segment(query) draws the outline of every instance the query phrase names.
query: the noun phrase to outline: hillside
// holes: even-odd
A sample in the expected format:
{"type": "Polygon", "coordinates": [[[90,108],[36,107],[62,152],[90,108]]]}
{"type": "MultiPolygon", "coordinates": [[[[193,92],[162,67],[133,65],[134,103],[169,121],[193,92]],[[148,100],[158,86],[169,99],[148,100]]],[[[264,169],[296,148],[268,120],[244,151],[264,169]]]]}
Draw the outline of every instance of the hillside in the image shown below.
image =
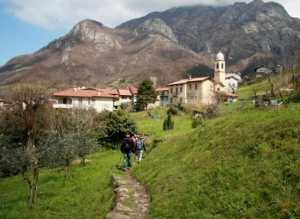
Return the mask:
{"type": "MultiPolygon", "coordinates": [[[[266,3],[260,0],[255,0],[249,3],[236,3],[232,5],[217,7],[197,5],[193,6],[173,8],[162,12],[154,12],[143,17],[126,22],[115,28],[106,27],[97,21],[85,20],[79,23],[67,34],[56,40],[33,54],[16,57],[0,68],[0,85],[16,83],[21,81],[49,83],[52,87],[79,86],[96,86],[111,85],[120,86],[131,83],[135,84],[141,80],[153,76],[158,78],[159,84],[163,84],[182,78],[187,70],[199,64],[205,69],[209,69],[213,67],[214,56],[220,49],[225,53],[228,64],[228,71],[241,71],[245,74],[249,74],[248,70],[259,64],[286,65],[300,50],[300,19],[291,17],[281,5],[271,2],[266,3]]],[[[198,72],[205,75],[205,72],[198,72]]]]}
{"type": "MultiPolygon", "coordinates": [[[[163,142],[153,149],[142,164],[135,168],[134,173],[149,189],[152,199],[150,211],[150,218],[271,218],[296,218],[300,217],[299,201],[300,163],[299,139],[300,131],[300,119],[298,115],[300,108],[299,104],[280,109],[254,109],[252,105],[242,110],[232,110],[232,106],[223,106],[221,116],[206,121],[203,127],[198,128],[192,131],[189,126],[183,125],[176,117],[175,129],[185,127],[187,131],[180,133],[175,130],[167,133],[169,137],[165,138],[163,142]]],[[[161,130],[162,120],[153,121],[142,115],[135,115],[139,125],[139,129],[158,139],[165,135],[161,130]]]]}

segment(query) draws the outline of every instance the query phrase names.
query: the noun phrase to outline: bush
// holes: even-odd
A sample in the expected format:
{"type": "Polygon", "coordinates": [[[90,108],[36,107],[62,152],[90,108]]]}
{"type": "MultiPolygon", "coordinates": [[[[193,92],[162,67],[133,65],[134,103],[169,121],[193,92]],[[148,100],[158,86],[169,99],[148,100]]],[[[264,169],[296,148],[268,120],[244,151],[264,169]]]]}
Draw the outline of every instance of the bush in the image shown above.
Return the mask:
{"type": "Polygon", "coordinates": [[[198,115],[197,115],[193,117],[192,122],[192,128],[196,128],[200,126],[203,126],[204,125],[204,121],[202,116],[198,115]]]}
{"type": "Polygon", "coordinates": [[[168,113],[166,119],[164,121],[163,125],[163,129],[164,131],[171,130],[174,128],[174,123],[172,119],[172,114],[170,113],[168,113]]]}
{"type": "Polygon", "coordinates": [[[180,111],[175,105],[170,105],[167,111],[167,114],[176,115],[178,115],[180,111]]]}
{"type": "Polygon", "coordinates": [[[300,90],[294,92],[288,97],[287,102],[292,103],[299,103],[300,101],[300,90]]]}
{"type": "Polygon", "coordinates": [[[110,112],[106,111],[106,112],[101,113],[95,118],[98,143],[105,147],[116,149],[120,144],[127,133],[132,133],[136,132],[136,125],[134,121],[130,118],[128,112],[127,112],[123,110],[116,110],[118,111],[110,112]]]}

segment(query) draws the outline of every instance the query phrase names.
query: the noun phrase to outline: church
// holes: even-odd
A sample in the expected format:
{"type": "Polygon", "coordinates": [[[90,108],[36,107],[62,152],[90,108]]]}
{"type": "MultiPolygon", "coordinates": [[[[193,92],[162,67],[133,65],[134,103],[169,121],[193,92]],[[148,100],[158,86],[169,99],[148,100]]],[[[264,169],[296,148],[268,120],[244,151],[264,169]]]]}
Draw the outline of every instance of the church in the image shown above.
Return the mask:
{"type": "Polygon", "coordinates": [[[169,104],[178,104],[207,105],[215,104],[220,98],[227,101],[235,101],[237,98],[236,92],[238,85],[240,81],[240,76],[236,74],[226,74],[226,66],[224,54],[221,52],[219,52],[216,57],[214,69],[214,74],[213,78],[207,77],[200,77],[194,78],[190,77],[186,79],[184,79],[168,84],[169,94],[169,104]]]}

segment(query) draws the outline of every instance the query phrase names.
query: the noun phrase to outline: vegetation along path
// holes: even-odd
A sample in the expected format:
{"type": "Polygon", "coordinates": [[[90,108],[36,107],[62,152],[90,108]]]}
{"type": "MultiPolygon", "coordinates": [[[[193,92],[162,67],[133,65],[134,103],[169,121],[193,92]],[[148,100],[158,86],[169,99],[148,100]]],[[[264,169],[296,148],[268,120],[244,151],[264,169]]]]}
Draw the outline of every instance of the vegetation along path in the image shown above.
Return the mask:
{"type": "Polygon", "coordinates": [[[116,193],[116,204],[113,210],[107,215],[107,219],[143,219],[147,218],[148,214],[149,204],[149,196],[145,188],[128,172],[124,173],[126,174],[121,175],[117,175],[113,176],[113,180],[116,187],[115,191],[116,193]]]}

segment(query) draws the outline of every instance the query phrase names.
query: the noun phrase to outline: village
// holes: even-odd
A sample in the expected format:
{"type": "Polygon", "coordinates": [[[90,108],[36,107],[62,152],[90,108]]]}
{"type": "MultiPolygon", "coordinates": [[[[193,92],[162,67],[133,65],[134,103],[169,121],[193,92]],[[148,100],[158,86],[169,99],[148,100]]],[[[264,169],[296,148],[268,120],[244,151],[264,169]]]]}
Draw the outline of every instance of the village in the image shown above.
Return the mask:
{"type": "Polygon", "coordinates": [[[95,219],[287,219],[300,219],[300,36],[299,1],[283,0],[245,0],[237,1],[208,0],[164,1],[126,0],[104,1],[93,0],[85,1],[66,0],[62,1],[0,0],[0,13],[2,25],[0,63],[0,219],[95,219]]]}
{"type": "MultiPolygon", "coordinates": [[[[191,77],[170,83],[164,87],[160,87],[156,88],[157,98],[155,103],[149,104],[148,108],[159,107],[164,107],[170,104],[210,105],[215,104],[218,98],[228,102],[234,102],[238,100],[237,92],[239,84],[242,80],[240,74],[226,73],[226,64],[224,54],[220,52],[216,55],[214,70],[214,77],[199,77],[193,78],[191,77]]],[[[117,89],[111,88],[107,88],[101,89],[84,87],[72,88],[54,93],[51,100],[54,108],[71,109],[77,108],[84,109],[93,109],[100,113],[105,110],[112,111],[117,109],[122,105],[134,105],[136,102],[138,89],[134,86],[129,86],[126,88],[117,89]]]]}

